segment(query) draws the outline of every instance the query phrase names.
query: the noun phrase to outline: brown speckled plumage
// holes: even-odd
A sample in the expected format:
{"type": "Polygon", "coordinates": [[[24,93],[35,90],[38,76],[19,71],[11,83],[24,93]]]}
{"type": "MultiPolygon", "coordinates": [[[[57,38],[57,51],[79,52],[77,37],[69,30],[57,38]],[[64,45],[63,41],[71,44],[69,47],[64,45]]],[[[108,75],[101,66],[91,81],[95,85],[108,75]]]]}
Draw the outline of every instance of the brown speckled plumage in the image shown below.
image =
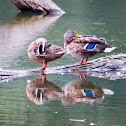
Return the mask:
{"type": "MultiPolygon", "coordinates": [[[[39,41],[37,40],[33,42],[29,45],[28,50],[28,54],[29,58],[35,62],[39,63],[43,63],[44,60],[46,64],[47,62],[55,60],[61,57],[63,54],[55,54],[58,53],[60,50],[61,52],[63,48],[59,46],[55,45],[51,43],[46,42],[45,49],[46,51],[42,54],[37,54],[36,51],[43,42],[41,41],[39,41]]],[[[40,40],[42,38],[38,39],[40,40]]]]}
{"type": "Polygon", "coordinates": [[[102,53],[104,52],[106,48],[112,48],[114,49],[112,45],[108,45],[105,39],[103,38],[97,38],[96,36],[90,35],[78,35],[75,31],[71,30],[68,30],[64,35],[64,48],[66,48],[67,53],[71,54],[72,56],[83,60],[85,58],[87,58],[88,60],[88,58],[97,54],[102,53]],[[87,48],[89,44],[90,45],[93,44],[94,44],[94,47],[92,48],[87,48]]]}
{"type": "Polygon", "coordinates": [[[33,80],[32,80],[27,83],[26,90],[27,97],[32,101],[36,103],[35,104],[39,105],[44,103],[45,101],[50,100],[54,100],[59,98],[61,94],[62,95],[63,94],[62,90],[56,85],[52,82],[49,82],[49,81],[45,79],[44,82],[45,83],[42,83],[42,79],[37,78],[33,80]],[[42,93],[42,97],[38,97],[41,96],[42,93]],[[40,95],[36,95],[37,94],[38,94],[40,95]]]}

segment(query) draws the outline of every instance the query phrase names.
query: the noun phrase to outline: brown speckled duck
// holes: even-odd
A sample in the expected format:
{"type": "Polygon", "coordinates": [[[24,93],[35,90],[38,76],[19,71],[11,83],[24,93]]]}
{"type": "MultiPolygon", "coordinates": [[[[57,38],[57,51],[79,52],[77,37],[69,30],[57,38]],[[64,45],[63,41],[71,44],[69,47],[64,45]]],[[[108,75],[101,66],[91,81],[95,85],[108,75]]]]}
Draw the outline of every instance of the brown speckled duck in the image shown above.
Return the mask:
{"type": "Polygon", "coordinates": [[[78,63],[80,64],[84,63],[88,61],[88,58],[100,53],[106,52],[110,52],[116,48],[111,45],[107,44],[106,40],[103,38],[97,38],[96,36],[90,35],[78,35],[75,31],[71,30],[68,30],[64,35],[64,48],[65,48],[67,53],[72,55],[74,57],[81,59],[81,62],[78,63]],[[85,60],[85,61],[82,60],[86,59],[85,60]]]}
{"type": "Polygon", "coordinates": [[[47,66],[47,62],[55,60],[59,58],[63,55],[63,53],[61,54],[55,54],[58,53],[60,50],[61,52],[63,48],[59,46],[55,45],[51,43],[48,43],[46,39],[44,38],[40,38],[30,44],[28,48],[28,54],[29,58],[35,62],[39,63],[43,63],[43,65],[42,69],[45,69],[47,66]]]}

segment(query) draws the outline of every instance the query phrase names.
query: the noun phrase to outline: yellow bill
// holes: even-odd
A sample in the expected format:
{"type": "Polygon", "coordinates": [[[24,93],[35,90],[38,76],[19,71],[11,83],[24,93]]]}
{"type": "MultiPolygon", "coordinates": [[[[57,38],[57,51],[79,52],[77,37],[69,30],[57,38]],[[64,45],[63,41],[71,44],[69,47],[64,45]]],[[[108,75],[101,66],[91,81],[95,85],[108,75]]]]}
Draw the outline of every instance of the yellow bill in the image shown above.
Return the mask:
{"type": "Polygon", "coordinates": [[[75,37],[79,37],[79,38],[83,37],[83,36],[76,33],[75,36],[75,37]]]}

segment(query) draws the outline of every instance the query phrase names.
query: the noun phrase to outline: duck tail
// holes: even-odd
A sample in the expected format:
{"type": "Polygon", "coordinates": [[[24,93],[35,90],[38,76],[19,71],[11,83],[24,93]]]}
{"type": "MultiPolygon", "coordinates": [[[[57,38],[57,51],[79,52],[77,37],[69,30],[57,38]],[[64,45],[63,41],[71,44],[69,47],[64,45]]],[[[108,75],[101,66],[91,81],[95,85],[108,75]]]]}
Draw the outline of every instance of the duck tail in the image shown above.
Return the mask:
{"type": "Polygon", "coordinates": [[[113,51],[116,47],[109,47],[105,48],[104,52],[109,52],[113,51]]]}
{"type": "Polygon", "coordinates": [[[55,54],[65,54],[67,52],[66,49],[64,49],[60,51],[55,54]]]}

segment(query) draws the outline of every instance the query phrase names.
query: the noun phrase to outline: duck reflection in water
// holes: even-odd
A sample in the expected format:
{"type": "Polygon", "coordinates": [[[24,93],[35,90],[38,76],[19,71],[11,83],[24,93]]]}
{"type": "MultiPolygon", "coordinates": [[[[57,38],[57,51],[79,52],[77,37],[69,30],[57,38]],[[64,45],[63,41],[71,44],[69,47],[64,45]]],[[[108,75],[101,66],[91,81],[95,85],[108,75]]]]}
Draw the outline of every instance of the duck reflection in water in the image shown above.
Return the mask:
{"type": "Polygon", "coordinates": [[[39,105],[43,104],[45,101],[56,100],[60,99],[60,98],[63,94],[62,90],[57,86],[53,83],[48,81],[45,79],[43,83],[42,80],[42,79],[37,78],[34,80],[28,81],[26,88],[26,93],[28,98],[36,104],[39,105]]]}
{"type": "Polygon", "coordinates": [[[81,79],[75,79],[77,80],[73,80],[67,83],[62,89],[63,92],[64,90],[64,95],[61,100],[62,100],[62,104],[66,105],[67,106],[68,106],[74,103],[75,102],[84,102],[88,103],[99,102],[103,100],[104,99],[104,95],[109,94],[109,95],[113,95],[113,92],[111,90],[107,89],[103,89],[99,86],[98,86],[91,82],[87,80],[81,79]]]}
{"type": "Polygon", "coordinates": [[[104,95],[112,95],[114,94],[111,90],[107,89],[103,89],[100,87],[91,82],[86,80],[80,79],[73,80],[69,82],[61,89],[56,85],[54,83],[50,82],[45,79],[44,82],[45,83],[42,83],[42,79],[37,78],[37,79],[29,81],[26,87],[26,89],[27,97],[32,101],[36,103],[34,104],[40,105],[44,103],[46,101],[54,100],[58,100],[61,99],[62,104],[65,106],[69,106],[76,102],[83,102],[92,104],[94,102],[99,102],[103,100],[104,99],[104,95]]]}

